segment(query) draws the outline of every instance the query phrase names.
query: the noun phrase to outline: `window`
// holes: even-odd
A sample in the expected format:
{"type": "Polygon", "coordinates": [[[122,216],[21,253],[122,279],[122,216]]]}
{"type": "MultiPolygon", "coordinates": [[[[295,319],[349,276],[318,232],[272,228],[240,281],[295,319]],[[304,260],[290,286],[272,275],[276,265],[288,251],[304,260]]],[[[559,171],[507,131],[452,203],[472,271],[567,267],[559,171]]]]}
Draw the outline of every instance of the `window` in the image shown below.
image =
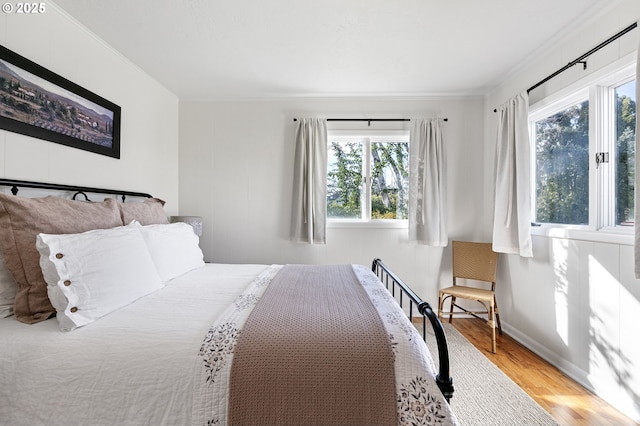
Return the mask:
{"type": "Polygon", "coordinates": [[[555,99],[532,106],[530,114],[530,126],[533,156],[533,170],[535,174],[532,184],[534,221],[543,224],[575,225],[589,229],[623,229],[634,225],[634,176],[636,101],[635,65],[611,67],[610,73],[601,73],[599,77],[590,77],[590,81],[558,95],[555,99]]]}
{"type": "Polygon", "coordinates": [[[588,224],[589,216],[589,167],[588,163],[589,153],[589,100],[584,101],[564,108],[535,122],[535,167],[536,171],[535,188],[535,218],[536,222],[570,224],[588,224]]]}
{"type": "Polygon", "coordinates": [[[615,225],[629,226],[634,224],[634,197],[635,177],[636,103],[636,81],[634,80],[615,87],[615,141],[616,175],[615,179],[616,189],[616,210],[615,225]]]}
{"type": "Polygon", "coordinates": [[[409,147],[408,143],[409,135],[404,133],[385,134],[380,132],[352,135],[342,133],[338,134],[330,132],[328,136],[327,201],[327,217],[331,220],[349,219],[361,221],[392,220],[406,220],[408,215],[409,147]]]}

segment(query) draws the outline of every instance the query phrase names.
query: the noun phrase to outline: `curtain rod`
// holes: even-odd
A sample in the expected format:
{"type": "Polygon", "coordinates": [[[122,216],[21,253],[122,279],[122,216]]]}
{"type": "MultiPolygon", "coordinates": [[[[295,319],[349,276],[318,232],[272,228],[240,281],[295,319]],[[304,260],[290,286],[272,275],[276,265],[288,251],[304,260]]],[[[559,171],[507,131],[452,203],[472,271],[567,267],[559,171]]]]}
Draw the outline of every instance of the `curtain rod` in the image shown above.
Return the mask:
{"type": "Polygon", "coordinates": [[[635,22],[616,34],[590,50],[579,57],[573,61],[570,62],[566,65],[552,74],[551,74],[539,82],[527,89],[527,94],[533,90],[559,74],[572,67],[578,64],[583,64],[583,69],[587,69],[587,64],[585,60],[587,57],[611,43],[619,38],[637,27],[637,22],[635,22]]]}
{"type": "MultiPolygon", "coordinates": [[[[606,46],[637,27],[637,22],[635,22],[630,25],[611,37],[569,63],[555,72],[551,74],[529,88],[527,90],[528,93],[570,68],[578,64],[583,64],[583,69],[587,69],[587,63],[585,59],[592,54],[606,46]]],[[[493,112],[497,112],[496,108],[493,112]]]]}
{"type": "MultiPolygon", "coordinates": [[[[406,122],[411,121],[411,119],[401,118],[329,118],[325,121],[355,121],[368,122],[369,127],[372,122],[395,122],[402,121],[406,122]]],[[[448,121],[448,118],[443,118],[443,121],[448,121]]],[[[296,122],[298,118],[293,118],[293,121],[296,122]]]]}

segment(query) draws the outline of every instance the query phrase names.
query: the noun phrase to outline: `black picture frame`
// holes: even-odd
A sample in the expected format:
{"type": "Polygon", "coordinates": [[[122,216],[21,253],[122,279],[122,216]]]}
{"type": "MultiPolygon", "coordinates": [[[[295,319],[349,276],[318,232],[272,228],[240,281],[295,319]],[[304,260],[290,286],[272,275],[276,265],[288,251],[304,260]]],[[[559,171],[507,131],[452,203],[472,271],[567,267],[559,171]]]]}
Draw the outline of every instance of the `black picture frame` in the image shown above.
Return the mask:
{"type": "Polygon", "coordinates": [[[0,128],[13,132],[120,159],[121,108],[117,105],[18,54],[0,45],[0,128]]]}

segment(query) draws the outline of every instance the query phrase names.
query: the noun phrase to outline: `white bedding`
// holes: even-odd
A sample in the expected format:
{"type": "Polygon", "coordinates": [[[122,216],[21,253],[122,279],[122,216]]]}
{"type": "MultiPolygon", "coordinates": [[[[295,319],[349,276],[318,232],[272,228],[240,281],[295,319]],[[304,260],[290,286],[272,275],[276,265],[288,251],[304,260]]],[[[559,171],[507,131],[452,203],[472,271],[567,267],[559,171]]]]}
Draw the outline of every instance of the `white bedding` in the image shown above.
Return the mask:
{"type": "Polygon", "coordinates": [[[11,317],[0,319],[0,425],[143,425],[189,425],[191,421],[194,367],[202,341],[208,329],[218,316],[266,266],[208,264],[170,282],[163,288],[91,324],[68,333],[61,332],[55,319],[31,325],[20,323],[11,317]],[[150,376],[153,380],[138,380],[150,376]]]}
{"type": "MultiPolygon", "coordinates": [[[[456,425],[457,420],[434,380],[436,369],[426,344],[391,295],[371,270],[361,265],[353,265],[354,272],[376,309],[389,336],[394,356],[394,367],[397,403],[398,425],[456,425]]],[[[194,401],[194,424],[207,425],[227,425],[228,407],[228,390],[234,352],[237,340],[251,311],[266,289],[273,276],[278,273],[279,266],[273,265],[262,273],[246,290],[239,299],[224,312],[211,327],[202,351],[203,365],[200,372],[200,379],[196,389],[194,401]]]]}
{"type": "MultiPolygon", "coordinates": [[[[248,289],[255,278],[263,273],[268,274],[269,265],[236,265],[208,264],[168,282],[165,287],[99,319],[95,322],[70,332],[61,332],[56,320],[50,320],[32,325],[23,324],[10,317],[0,320],[0,425],[183,425],[198,424],[209,417],[200,413],[194,416],[200,402],[192,396],[200,394],[197,378],[202,374],[202,359],[198,354],[208,330],[220,321],[228,306],[248,289]]],[[[423,354],[418,362],[396,359],[396,367],[405,368],[404,378],[417,377],[415,372],[431,374],[435,371],[427,350],[419,335],[404,316],[385,307],[391,298],[372,274],[366,275],[366,268],[360,267],[356,272],[378,308],[395,345],[413,348],[409,352],[423,354]]],[[[456,420],[433,381],[426,386],[419,380],[407,380],[399,389],[405,394],[427,387],[438,413],[445,424],[455,424],[456,420]]],[[[409,413],[412,399],[401,403],[409,413]]],[[[410,412],[406,421],[416,420],[414,412],[410,412]]],[[[219,400],[208,404],[224,406],[219,400]]]]}

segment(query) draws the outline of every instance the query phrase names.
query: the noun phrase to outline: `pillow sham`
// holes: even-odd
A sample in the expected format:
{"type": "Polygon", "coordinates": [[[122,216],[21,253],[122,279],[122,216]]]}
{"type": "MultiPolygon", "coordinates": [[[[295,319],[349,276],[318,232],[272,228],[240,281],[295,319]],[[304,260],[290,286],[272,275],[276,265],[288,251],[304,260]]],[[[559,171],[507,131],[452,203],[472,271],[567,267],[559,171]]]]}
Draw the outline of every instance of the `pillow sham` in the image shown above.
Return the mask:
{"type": "Polygon", "coordinates": [[[135,220],[143,225],[160,224],[165,224],[169,222],[166,214],[163,208],[165,201],[155,198],[150,198],[140,202],[127,202],[129,203],[117,202],[121,213],[122,223],[126,225],[135,220]]]}
{"type": "Polygon", "coordinates": [[[94,230],[79,234],[54,235],[50,234],[38,234],[36,246],[40,254],[40,263],[44,277],[47,283],[48,296],[57,312],[57,317],[61,330],[70,331],[90,323],[130,303],[163,287],[141,233],[137,226],[132,225],[103,230],[94,230]]]}
{"type": "Polygon", "coordinates": [[[6,266],[3,257],[1,249],[0,252],[0,318],[4,318],[13,315],[13,306],[17,289],[17,285],[6,266]]]}
{"type": "Polygon", "coordinates": [[[55,310],[47,297],[47,286],[42,275],[39,263],[39,254],[35,245],[38,233],[62,234],[79,233],[94,229],[104,229],[123,225],[116,199],[106,199],[102,202],[94,203],[70,200],[51,196],[40,198],[28,198],[0,193],[0,246],[3,252],[6,265],[18,285],[14,303],[14,314],[18,320],[27,323],[34,323],[45,320],[54,314],[55,310]]]}
{"type": "Polygon", "coordinates": [[[178,222],[170,224],[159,224],[143,226],[139,226],[146,244],[159,274],[163,282],[168,281],[178,276],[197,268],[204,266],[203,254],[199,246],[199,239],[195,234],[192,227],[185,223],[178,222]]]}

